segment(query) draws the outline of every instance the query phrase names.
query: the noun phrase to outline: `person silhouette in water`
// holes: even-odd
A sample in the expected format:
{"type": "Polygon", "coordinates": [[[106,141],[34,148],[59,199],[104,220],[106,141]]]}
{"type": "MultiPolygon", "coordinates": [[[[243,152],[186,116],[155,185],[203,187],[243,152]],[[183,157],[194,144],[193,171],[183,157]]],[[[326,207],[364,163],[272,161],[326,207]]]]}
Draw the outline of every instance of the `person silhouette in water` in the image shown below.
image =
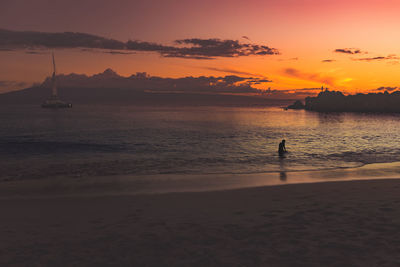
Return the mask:
{"type": "Polygon", "coordinates": [[[285,145],[285,140],[283,139],[279,144],[279,148],[278,150],[279,156],[283,156],[287,151],[285,145]]]}

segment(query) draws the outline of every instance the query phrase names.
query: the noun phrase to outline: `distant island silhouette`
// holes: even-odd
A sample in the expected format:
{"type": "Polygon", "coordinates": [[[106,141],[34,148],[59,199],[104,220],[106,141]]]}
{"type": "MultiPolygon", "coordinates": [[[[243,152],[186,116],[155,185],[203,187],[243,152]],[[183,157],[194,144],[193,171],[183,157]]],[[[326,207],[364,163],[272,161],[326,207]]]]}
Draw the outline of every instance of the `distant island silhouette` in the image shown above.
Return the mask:
{"type": "Polygon", "coordinates": [[[327,112],[373,112],[396,113],[400,113],[400,91],[395,91],[391,93],[387,91],[380,93],[373,93],[363,94],[361,93],[353,95],[345,95],[339,91],[324,90],[315,97],[305,97],[305,104],[298,100],[286,108],[291,109],[303,109],[312,111],[327,112]]]}
{"type": "MultiPolygon", "coordinates": [[[[78,74],[57,74],[58,96],[75,104],[133,105],[138,106],[261,106],[286,106],[296,98],[278,99],[262,95],[260,90],[252,86],[256,84],[269,81],[259,78],[231,75],[219,77],[208,76],[175,78],[166,78],[151,76],[144,72],[139,72],[127,77],[121,76],[111,69],[106,69],[104,72],[92,75],[78,74]]],[[[37,105],[47,98],[53,85],[52,77],[47,77],[41,84],[30,88],[0,94],[0,105],[29,104],[37,105]]]]}

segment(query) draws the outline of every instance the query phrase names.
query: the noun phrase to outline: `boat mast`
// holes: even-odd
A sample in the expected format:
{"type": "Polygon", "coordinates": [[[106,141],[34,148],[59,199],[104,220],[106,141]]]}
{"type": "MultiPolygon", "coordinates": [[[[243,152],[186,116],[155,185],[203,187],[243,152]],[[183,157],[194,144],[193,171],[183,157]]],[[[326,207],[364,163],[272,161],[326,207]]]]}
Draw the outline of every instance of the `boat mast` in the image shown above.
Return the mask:
{"type": "Polygon", "coordinates": [[[57,94],[56,78],[56,68],[54,56],[54,53],[52,52],[53,67],[52,84],[52,96],[53,98],[57,98],[58,92],[57,94]]]}

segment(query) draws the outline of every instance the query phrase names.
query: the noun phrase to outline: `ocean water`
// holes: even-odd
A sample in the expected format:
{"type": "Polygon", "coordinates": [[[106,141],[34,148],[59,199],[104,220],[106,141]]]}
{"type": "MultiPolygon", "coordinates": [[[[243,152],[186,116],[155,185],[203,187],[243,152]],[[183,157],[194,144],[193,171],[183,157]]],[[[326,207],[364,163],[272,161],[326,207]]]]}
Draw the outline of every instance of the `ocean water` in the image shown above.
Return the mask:
{"type": "Polygon", "coordinates": [[[361,166],[370,163],[394,162],[400,160],[400,116],[396,114],[321,113],[290,110],[286,111],[276,107],[251,108],[219,107],[152,107],[76,106],[71,109],[53,110],[43,109],[37,106],[2,106],[0,114],[0,180],[36,179],[60,176],[65,177],[90,177],[116,175],[191,174],[237,174],[279,172],[284,168],[285,172],[298,171],[348,168],[361,166]],[[277,151],[280,140],[286,138],[286,147],[289,152],[285,158],[279,158],[277,151]]]}

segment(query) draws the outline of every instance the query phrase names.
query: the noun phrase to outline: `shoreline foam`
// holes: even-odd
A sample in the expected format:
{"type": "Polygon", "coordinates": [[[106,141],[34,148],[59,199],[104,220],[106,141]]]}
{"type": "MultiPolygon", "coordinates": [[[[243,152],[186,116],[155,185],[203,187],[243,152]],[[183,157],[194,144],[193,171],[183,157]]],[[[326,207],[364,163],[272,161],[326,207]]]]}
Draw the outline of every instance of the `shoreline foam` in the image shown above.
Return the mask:
{"type": "Polygon", "coordinates": [[[0,183],[0,199],[15,198],[46,198],[68,196],[92,196],[125,195],[160,194],[164,193],[185,192],[196,192],[219,191],[269,186],[277,186],[289,184],[317,183],[341,181],[393,179],[400,177],[400,162],[393,162],[391,163],[383,163],[367,164],[363,166],[355,168],[346,168],[310,171],[285,171],[270,173],[232,174],[184,175],[169,174],[161,175],[145,175],[141,176],[123,175],[96,177],[81,177],[77,178],[63,177],[58,177],[35,180],[11,181],[0,183]]]}

